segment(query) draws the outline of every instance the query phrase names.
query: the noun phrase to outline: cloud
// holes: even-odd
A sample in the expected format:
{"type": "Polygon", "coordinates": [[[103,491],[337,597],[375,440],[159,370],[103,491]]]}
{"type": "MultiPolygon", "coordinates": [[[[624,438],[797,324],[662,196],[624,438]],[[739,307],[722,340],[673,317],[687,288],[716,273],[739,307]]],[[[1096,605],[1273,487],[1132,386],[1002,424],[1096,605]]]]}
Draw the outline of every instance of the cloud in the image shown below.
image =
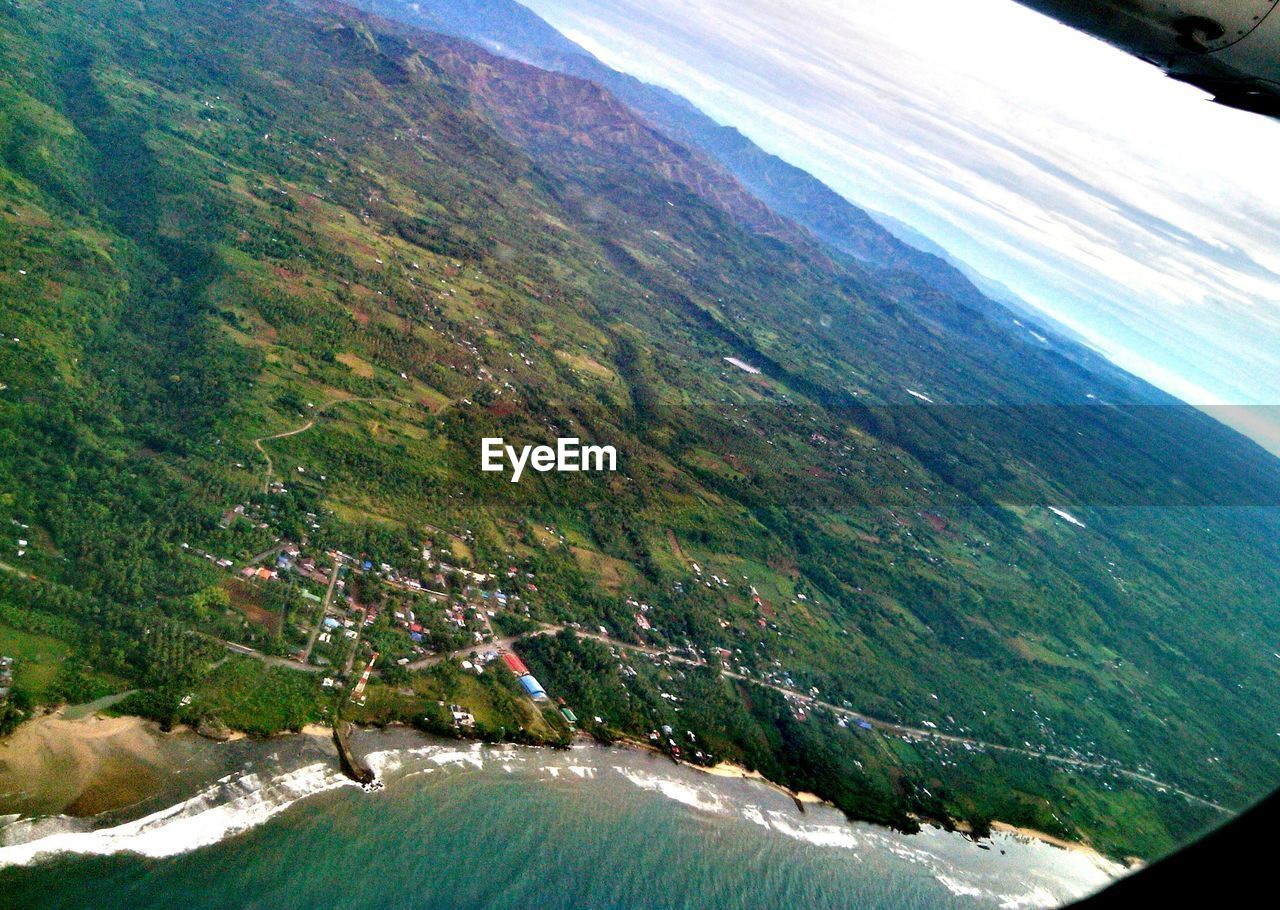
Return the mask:
{"type": "Polygon", "coordinates": [[[721,122],[733,124],[764,148],[813,173],[856,203],[899,217],[1077,331],[1119,364],[1195,404],[1280,404],[1280,186],[1274,156],[1280,145],[1280,123],[1211,105],[1198,90],[1175,83],[1144,63],[1006,0],[915,0],[523,0],[556,27],[618,69],[677,91],[721,122]]]}

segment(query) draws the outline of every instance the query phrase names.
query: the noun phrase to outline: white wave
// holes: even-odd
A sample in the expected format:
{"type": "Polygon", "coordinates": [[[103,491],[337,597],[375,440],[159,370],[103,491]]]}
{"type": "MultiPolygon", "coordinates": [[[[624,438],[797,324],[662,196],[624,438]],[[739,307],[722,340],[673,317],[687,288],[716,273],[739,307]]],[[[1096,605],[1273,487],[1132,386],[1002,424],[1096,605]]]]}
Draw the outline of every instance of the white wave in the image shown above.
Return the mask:
{"type": "Polygon", "coordinates": [[[763,812],[758,806],[746,805],[741,810],[742,817],[760,826],[793,839],[819,846],[854,850],[861,845],[854,829],[847,825],[795,824],[786,814],[775,811],[763,812]]]}
{"type": "MultiPolygon", "coordinates": [[[[1044,908],[1060,906],[1064,897],[1055,894],[1045,887],[1037,887],[1026,893],[1019,895],[1002,895],[998,896],[1002,910],[1024,910],[1024,908],[1044,908]]],[[[1080,896],[1079,894],[1071,894],[1070,899],[1080,896]]]]}
{"type": "Polygon", "coordinates": [[[995,903],[1003,910],[1026,910],[1057,907],[1065,901],[1080,896],[1073,889],[1068,893],[1056,894],[1046,887],[1038,885],[1025,892],[1017,894],[1002,894],[950,875],[936,873],[934,877],[955,896],[981,898],[995,903]]]}
{"type": "Polygon", "coordinates": [[[849,828],[836,825],[793,825],[776,813],[772,813],[774,817],[769,825],[773,830],[795,839],[819,846],[853,850],[859,845],[856,837],[849,828]]]}
{"type": "MultiPolygon", "coordinates": [[[[458,764],[469,764],[478,769],[483,769],[486,750],[483,745],[477,743],[468,750],[448,746],[434,745],[405,749],[393,749],[371,752],[365,756],[365,762],[380,779],[399,771],[416,760],[423,760],[439,766],[458,764]]],[[[504,751],[502,756],[504,761],[510,761],[515,757],[504,751]]]]}
{"type": "Polygon", "coordinates": [[[484,758],[480,752],[474,750],[469,752],[459,751],[450,751],[431,756],[431,761],[438,765],[453,764],[470,764],[479,769],[484,768],[484,758]]]}
{"type": "Polygon", "coordinates": [[[955,896],[964,896],[981,897],[987,894],[984,889],[943,874],[938,874],[933,877],[955,896]]]}
{"type": "Polygon", "coordinates": [[[798,821],[787,813],[748,804],[740,808],[741,817],[772,832],[816,846],[850,851],[853,859],[862,862],[871,852],[886,851],[906,863],[922,867],[955,896],[975,898],[998,905],[1004,910],[1028,910],[1059,905],[1066,899],[1078,897],[1087,890],[1074,881],[1061,880],[1062,893],[1057,893],[1040,883],[1021,893],[1006,893],[980,874],[976,879],[966,870],[922,845],[941,837],[957,837],[929,828],[907,839],[862,825],[818,824],[798,821]]]}
{"type": "Polygon", "coordinates": [[[569,766],[567,770],[582,779],[594,779],[596,775],[596,769],[592,767],[582,766],[569,766]]]}
{"type": "Polygon", "coordinates": [[[60,853],[103,855],[133,853],[155,858],[171,856],[213,844],[264,823],[298,801],[335,788],[358,785],[324,763],[314,763],[264,782],[257,774],[247,774],[210,787],[190,799],[137,820],[113,827],[87,831],[72,829],[75,820],[67,820],[51,833],[34,828],[27,832],[36,835],[33,839],[0,847],[0,867],[26,865],[42,857],[60,853]]]}
{"type": "Polygon", "coordinates": [[[716,814],[728,814],[730,810],[726,803],[712,791],[694,786],[686,782],[638,770],[615,766],[615,770],[628,780],[643,790],[660,793],[668,798],[704,812],[716,814]]]}

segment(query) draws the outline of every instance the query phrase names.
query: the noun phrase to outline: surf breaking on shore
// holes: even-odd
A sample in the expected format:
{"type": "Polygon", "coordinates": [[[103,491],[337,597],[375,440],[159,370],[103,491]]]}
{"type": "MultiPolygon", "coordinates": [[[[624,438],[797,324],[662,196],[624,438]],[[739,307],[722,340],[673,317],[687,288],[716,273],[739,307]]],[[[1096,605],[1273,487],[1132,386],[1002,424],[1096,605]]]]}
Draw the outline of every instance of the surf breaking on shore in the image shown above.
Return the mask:
{"type": "Polygon", "coordinates": [[[119,853],[131,853],[154,858],[169,857],[207,846],[258,826],[303,799],[341,787],[359,785],[325,763],[316,763],[267,779],[251,773],[225,778],[185,801],[130,822],[96,830],[83,828],[84,822],[66,816],[18,821],[0,830],[0,866],[23,865],[54,854],[109,855],[119,853]]]}
{"type": "MultiPolygon", "coordinates": [[[[802,816],[782,793],[740,769],[722,768],[713,774],[674,765],[664,758],[632,750],[581,745],[564,754],[523,747],[431,742],[408,731],[362,734],[368,764],[390,787],[407,778],[440,773],[519,772],[543,783],[586,786],[607,776],[681,805],[684,811],[729,822],[743,821],[818,849],[838,850],[853,862],[863,862],[872,852],[888,853],[922,868],[951,892],[1010,907],[1049,906],[1102,885],[1124,871],[1095,855],[1070,854],[1008,834],[997,834],[990,843],[998,849],[1051,851],[1038,858],[1052,874],[1045,873],[1034,887],[1014,893],[993,889],[993,877],[977,873],[971,841],[928,827],[921,835],[905,836],[869,825],[847,823],[835,809],[815,804],[802,816]]],[[[0,822],[0,867],[29,865],[58,854],[105,855],[128,853],[154,858],[169,857],[208,846],[259,827],[304,800],[358,784],[343,775],[332,757],[315,755],[323,730],[242,746],[254,765],[204,783],[194,795],[126,821],[53,815],[0,822]],[[285,744],[309,739],[308,746],[291,755],[285,744]]],[[[163,742],[170,739],[143,725],[141,732],[158,743],[146,746],[131,731],[125,741],[164,753],[163,742]]],[[[101,740],[130,727],[123,722],[118,728],[86,728],[84,736],[101,740]]],[[[181,733],[202,750],[225,748],[181,733]]]]}

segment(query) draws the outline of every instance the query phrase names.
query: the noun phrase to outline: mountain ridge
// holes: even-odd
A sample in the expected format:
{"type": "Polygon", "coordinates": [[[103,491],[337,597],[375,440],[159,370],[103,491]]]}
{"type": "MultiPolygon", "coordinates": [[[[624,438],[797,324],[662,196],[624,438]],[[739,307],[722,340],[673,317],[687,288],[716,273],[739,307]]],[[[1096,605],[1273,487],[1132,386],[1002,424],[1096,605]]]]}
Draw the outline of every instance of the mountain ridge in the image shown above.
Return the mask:
{"type": "Polygon", "coordinates": [[[1107,371],[1113,380],[1128,378],[1134,401],[1169,402],[1172,397],[1115,366],[1076,335],[1016,297],[998,300],[981,290],[970,276],[938,251],[916,246],[803,170],[759,148],[734,127],[718,124],[681,95],[612,69],[568,39],[517,0],[466,0],[456,3],[445,0],[354,0],[351,5],[391,18],[476,41],[497,53],[541,68],[570,73],[607,87],[657,128],[679,142],[701,151],[727,170],[768,207],[813,233],[818,239],[899,281],[904,299],[922,301],[932,289],[1008,327],[1035,320],[1026,331],[1060,339],[1064,353],[1093,372],[1107,371]]]}

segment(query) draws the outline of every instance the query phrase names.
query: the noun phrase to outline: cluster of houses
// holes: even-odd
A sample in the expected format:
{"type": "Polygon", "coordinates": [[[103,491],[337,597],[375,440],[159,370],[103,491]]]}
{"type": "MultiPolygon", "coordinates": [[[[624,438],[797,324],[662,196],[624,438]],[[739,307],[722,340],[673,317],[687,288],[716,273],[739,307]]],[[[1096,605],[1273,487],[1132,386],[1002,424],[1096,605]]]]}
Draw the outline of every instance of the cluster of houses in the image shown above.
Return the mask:
{"type": "MultiPolygon", "coordinates": [[[[301,596],[318,604],[323,600],[312,592],[332,586],[333,593],[306,649],[298,651],[298,659],[326,666],[336,659],[334,648],[346,642],[356,647],[364,631],[384,617],[405,636],[403,649],[393,662],[403,666],[442,647],[439,640],[431,647],[432,630],[440,630],[440,619],[457,629],[470,645],[482,646],[496,637],[490,622],[496,611],[527,606],[520,601],[523,592],[538,592],[534,574],[509,563],[499,586],[500,568],[496,574],[451,564],[447,549],[435,555],[432,541],[426,541],[421,550],[421,560],[409,569],[336,550],[308,556],[299,545],[283,540],[268,552],[237,568],[234,561],[183,544],[186,549],[256,584],[305,579],[314,584],[300,585],[301,596]],[[383,589],[410,595],[376,603],[357,603],[348,584],[352,574],[376,577],[383,589]],[[311,647],[320,648],[313,658],[311,647]]],[[[225,529],[241,521],[267,531],[270,519],[250,505],[242,504],[226,509],[219,524],[225,529]]],[[[482,674],[487,660],[475,659],[469,669],[482,674]]],[[[455,636],[446,636],[446,648],[462,647],[455,636]]],[[[335,674],[330,685],[337,685],[342,674],[335,674]]],[[[460,535],[464,543],[471,535],[463,530],[460,535]]],[[[308,523],[315,527],[315,516],[308,514],[308,523]]],[[[386,638],[380,638],[384,651],[387,646],[386,638]]]]}
{"type": "Polygon", "coordinates": [[[628,607],[635,611],[633,615],[636,626],[643,631],[651,631],[653,627],[647,615],[651,609],[650,604],[639,602],[634,598],[628,597],[625,602],[628,607]]]}
{"type": "MultiPolygon", "coordinates": [[[[26,554],[29,543],[23,532],[29,531],[29,525],[18,521],[15,519],[11,519],[12,523],[19,528],[19,534],[16,540],[16,546],[15,548],[17,557],[22,557],[26,554]]],[[[0,384],[0,388],[4,387],[0,384]]]]}
{"type": "Polygon", "coordinates": [[[268,529],[268,523],[255,516],[249,514],[245,504],[239,504],[224,512],[219,522],[219,527],[223,529],[230,528],[238,519],[243,518],[249,521],[259,529],[264,530],[268,529]]]}
{"type": "Polygon", "coordinates": [[[184,542],[181,547],[199,557],[212,562],[221,568],[228,569],[234,567],[234,561],[228,558],[222,557],[196,547],[191,547],[188,543],[184,542]]]}
{"type": "MultiPolygon", "coordinates": [[[[29,546],[29,542],[26,538],[25,532],[29,530],[29,525],[21,522],[16,519],[11,519],[11,523],[18,528],[19,532],[16,541],[16,554],[19,558],[25,555],[29,546]]],[[[4,388],[3,384],[0,384],[0,391],[4,388]]]]}
{"type": "Polygon", "coordinates": [[[14,672],[15,658],[8,656],[0,656],[0,705],[7,701],[12,690],[14,672]]]}
{"type": "MultiPolygon", "coordinates": [[[[390,587],[415,596],[414,603],[421,609],[420,595],[432,604],[442,605],[443,619],[469,635],[475,644],[481,644],[494,636],[488,619],[495,614],[492,607],[503,608],[520,599],[518,595],[480,589],[475,584],[491,582],[495,576],[432,560],[430,546],[421,550],[425,565],[433,574],[421,577],[386,563],[378,563],[337,550],[327,554],[339,573],[333,589],[346,604],[345,612],[339,607],[321,617],[321,629],[316,639],[317,644],[327,645],[341,637],[351,640],[359,638],[359,628],[372,626],[382,613],[382,604],[358,604],[349,596],[342,596],[346,589],[346,578],[350,573],[371,574],[390,587]],[[463,582],[462,593],[452,598],[446,591],[449,586],[446,575],[463,582]],[[351,614],[362,614],[362,619],[352,619],[351,614]]],[[[293,572],[325,587],[330,581],[329,570],[317,566],[315,559],[293,544],[285,544],[277,553],[274,566],[247,566],[240,571],[245,578],[261,581],[278,580],[282,573],[293,572]]],[[[395,662],[403,666],[410,663],[413,655],[428,654],[425,644],[428,631],[422,616],[411,607],[401,604],[394,608],[391,617],[393,626],[403,630],[408,638],[404,655],[395,662]]]]}

